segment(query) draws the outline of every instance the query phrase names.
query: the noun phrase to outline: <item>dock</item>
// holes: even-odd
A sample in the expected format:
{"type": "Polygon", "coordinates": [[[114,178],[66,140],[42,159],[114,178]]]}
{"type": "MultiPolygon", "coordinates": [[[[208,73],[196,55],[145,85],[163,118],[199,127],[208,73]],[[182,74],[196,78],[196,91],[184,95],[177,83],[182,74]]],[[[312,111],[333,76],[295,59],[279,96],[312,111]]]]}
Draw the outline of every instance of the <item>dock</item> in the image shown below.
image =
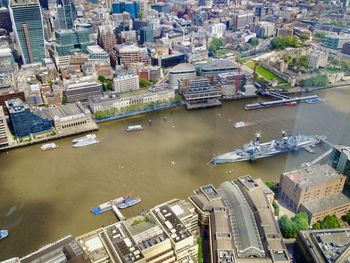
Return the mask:
{"type": "Polygon", "coordinates": [[[120,221],[124,221],[126,219],[120,211],[116,205],[112,205],[112,209],[115,214],[120,221]]]}
{"type": "MultiPolygon", "coordinates": [[[[312,96],[307,96],[291,98],[287,99],[282,99],[271,101],[254,103],[252,104],[248,104],[243,107],[247,110],[250,110],[264,108],[278,106],[282,106],[286,104],[286,103],[297,102],[297,103],[301,102],[305,102],[306,100],[315,99],[319,99],[319,96],[317,95],[310,95],[312,96]]],[[[282,96],[285,96],[283,95],[279,94],[282,96]]]]}

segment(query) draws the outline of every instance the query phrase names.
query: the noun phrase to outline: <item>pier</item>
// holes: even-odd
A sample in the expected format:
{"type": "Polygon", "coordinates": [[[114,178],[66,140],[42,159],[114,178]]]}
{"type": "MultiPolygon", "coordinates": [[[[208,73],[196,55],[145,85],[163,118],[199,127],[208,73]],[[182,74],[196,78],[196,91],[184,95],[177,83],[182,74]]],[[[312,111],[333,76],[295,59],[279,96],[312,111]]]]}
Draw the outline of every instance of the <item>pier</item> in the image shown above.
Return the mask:
{"type": "MultiPolygon", "coordinates": [[[[278,106],[282,106],[287,104],[288,103],[292,103],[297,102],[295,103],[304,102],[307,100],[313,99],[317,99],[321,98],[317,95],[310,95],[312,96],[307,96],[291,98],[287,99],[281,99],[272,101],[264,102],[259,102],[251,104],[247,104],[244,108],[247,110],[249,110],[263,108],[278,106]]],[[[279,94],[279,95],[284,96],[284,95],[279,94]]]]}
{"type": "Polygon", "coordinates": [[[120,221],[124,221],[126,219],[120,211],[116,205],[112,205],[112,209],[115,214],[120,221]]]}

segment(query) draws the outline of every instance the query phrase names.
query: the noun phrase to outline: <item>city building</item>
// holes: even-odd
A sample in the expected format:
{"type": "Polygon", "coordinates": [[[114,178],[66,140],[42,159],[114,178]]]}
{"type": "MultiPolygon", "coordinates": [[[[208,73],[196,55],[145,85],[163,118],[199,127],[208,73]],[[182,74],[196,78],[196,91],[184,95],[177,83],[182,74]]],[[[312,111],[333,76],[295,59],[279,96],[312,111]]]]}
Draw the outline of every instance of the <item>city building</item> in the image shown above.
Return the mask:
{"type": "Polygon", "coordinates": [[[328,63],[328,53],[327,51],[317,50],[313,50],[308,56],[308,64],[310,67],[318,69],[320,67],[326,67],[328,63]]]}
{"type": "Polygon", "coordinates": [[[54,20],[54,28],[55,30],[68,29],[73,29],[74,25],[74,21],[76,17],[76,13],[74,1],[72,0],[56,0],[56,12],[57,12],[56,16],[54,20]]]}
{"type": "Polygon", "coordinates": [[[189,78],[183,78],[179,80],[179,91],[183,96],[185,98],[186,104],[187,109],[203,108],[208,107],[219,106],[222,104],[217,100],[222,97],[221,90],[217,87],[210,85],[209,81],[207,77],[191,77],[189,78]]]}
{"type": "Polygon", "coordinates": [[[2,28],[6,30],[8,32],[12,32],[12,24],[10,15],[9,11],[7,7],[0,7],[0,28],[2,28]]]}
{"type": "Polygon", "coordinates": [[[120,65],[126,65],[130,63],[136,63],[141,62],[145,64],[146,65],[150,64],[150,58],[148,54],[147,48],[138,47],[138,46],[131,44],[123,44],[121,45],[116,45],[115,47],[116,55],[115,60],[119,62],[117,63],[120,65]]]}
{"type": "Polygon", "coordinates": [[[8,110],[6,106],[6,101],[19,98],[21,101],[25,101],[25,95],[23,91],[2,91],[4,92],[0,92],[0,106],[2,106],[4,111],[5,115],[8,115],[8,110]]]}
{"type": "Polygon", "coordinates": [[[314,200],[318,200],[343,191],[345,181],[345,177],[340,174],[333,168],[326,164],[324,165],[319,165],[305,168],[289,172],[283,173],[280,178],[280,199],[284,202],[294,211],[298,211],[301,205],[314,200]]]}
{"type": "Polygon", "coordinates": [[[32,111],[28,106],[28,105],[23,102],[19,99],[14,99],[6,101],[6,106],[9,112],[10,122],[14,133],[17,138],[20,138],[30,136],[33,134],[50,131],[53,126],[53,122],[49,119],[43,118],[32,111]]]}
{"type": "Polygon", "coordinates": [[[224,35],[226,31],[226,25],[222,23],[219,23],[215,24],[209,25],[209,33],[212,37],[217,38],[222,38],[224,35]]]}
{"type": "Polygon", "coordinates": [[[124,74],[126,75],[121,75],[114,78],[113,81],[113,88],[116,92],[117,93],[129,92],[131,91],[138,90],[139,88],[139,77],[138,75],[128,74],[124,74]]]}
{"type": "Polygon", "coordinates": [[[70,81],[65,84],[64,95],[66,98],[68,103],[76,102],[79,101],[83,102],[87,102],[89,98],[90,97],[103,94],[102,93],[102,84],[101,84],[94,80],[90,79],[84,80],[79,80],[79,79],[75,81],[70,81]]]}
{"type": "Polygon", "coordinates": [[[342,52],[347,55],[350,55],[350,41],[345,43],[344,43],[342,48],[342,52]]]}
{"type": "Polygon", "coordinates": [[[93,46],[88,46],[86,49],[89,56],[89,61],[90,61],[97,64],[99,63],[106,64],[110,64],[110,57],[108,53],[98,45],[91,45],[93,46]]]}
{"type": "Polygon", "coordinates": [[[7,123],[6,117],[3,110],[2,106],[0,106],[0,148],[5,147],[9,145],[10,137],[11,136],[7,123]]]}
{"type": "Polygon", "coordinates": [[[256,23],[254,30],[256,34],[257,37],[262,38],[266,38],[271,37],[275,35],[275,24],[271,22],[263,21],[256,23]]]}
{"type": "Polygon", "coordinates": [[[135,19],[139,17],[140,9],[138,0],[119,0],[117,1],[112,3],[112,13],[122,13],[127,12],[129,13],[131,18],[135,19]]]}
{"type": "Polygon", "coordinates": [[[154,40],[153,29],[150,27],[141,27],[139,31],[139,43],[142,45],[147,42],[154,42],[154,40]]]}
{"type": "Polygon", "coordinates": [[[46,119],[52,120],[58,135],[64,135],[75,134],[87,131],[96,130],[98,127],[92,119],[90,111],[86,108],[79,102],[65,105],[60,105],[55,107],[41,108],[36,110],[36,113],[46,119]]]}
{"type": "Polygon", "coordinates": [[[98,27],[98,43],[111,57],[113,54],[113,48],[117,43],[116,35],[115,35],[113,26],[107,25],[103,25],[98,27]]]}
{"type": "Polygon", "coordinates": [[[350,146],[337,145],[335,147],[334,145],[332,152],[330,156],[329,165],[339,172],[340,173],[346,176],[350,176],[350,146]]]}
{"type": "Polygon", "coordinates": [[[160,13],[170,13],[171,9],[169,4],[160,2],[161,3],[158,3],[151,5],[151,8],[159,12],[160,13]]]}
{"type": "Polygon", "coordinates": [[[230,60],[218,60],[206,64],[201,67],[200,76],[204,76],[209,78],[211,83],[213,84],[217,84],[218,82],[218,75],[221,73],[234,72],[238,70],[238,65],[234,62],[230,60]]]}
{"type": "Polygon", "coordinates": [[[339,228],[335,229],[307,230],[301,230],[298,234],[296,243],[299,249],[303,262],[308,263],[318,262],[319,263],[325,263],[329,262],[338,263],[347,262],[350,256],[350,228],[339,228]]]}
{"type": "Polygon", "coordinates": [[[196,76],[196,71],[195,67],[191,64],[187,63],[181,63],[170,69],[169,74],[169,83],[170,87],[176,90],[179,88],[178,83],[180,82],[177,82],[183,78],[194,77],[196,76]]]}
{"type": "Polygon", "coordinates": [[[43,22],[41,10],[40,5],[38,0],[15,0],[11,2],[9,8],[14,31],[17,43],[18,43],[20,53],[24,64],[29,64],[39,62],[41,63],[41,60],[46,57],[46,51],[44,41],[44,35],[43,22]]]}
{"type": "Polygon", "coordinates": [[[245,28],[245,27],[253,24],[254,20],[254,13],[250,11],[240,11],[233,14],[233,26],[235,30],[241,29],[245,28]]]}
{"type": "Polygon", "coordinates": [[[142,105],[148,103],[157,103],[161,102],[165,103],[170,102],[175,99],[175,93],[173,89],[171,89],[164,85],[165,86],[153,86],[147,90],[141,89],[136,91],[119,94],[114,93],[110,93],[106,95],[102,96],[98,96],[90,97],[89,102],[89,106],[94,115],[95,113],[101,111],[107,111],[113,109],[121,110],[121,109],[129,106],[133,106],[142,105]]]}
{"type": "Polygon", "coordinates": [[[7,73],[9,74],[14,72],[17,67],[17,64],[15,63],[13,54],[11,49],[9,48],[1,48],[0,46],[0,73],[7,73]]]}
{"type": "Polygon", "coordinates": [[[221,90],[221,91],[223,98],[232,98],[235,96],[243,96],[247,97],[256,95],[256,87],[251,83],[252,78],[251,74],[245,71],[237,72],[239,71],[233,71],[235,72],[230,72],[222,73],[218,74],[218,84],[221,90]]]}
{"type": "Polygon", "coordinates": [[[343,45],[349,41],[350,39],[350,35],[340,34],[329,34],[325,36],[323,40],[323,46],[328,48],[335,49],[342,49],[343,45]]]}

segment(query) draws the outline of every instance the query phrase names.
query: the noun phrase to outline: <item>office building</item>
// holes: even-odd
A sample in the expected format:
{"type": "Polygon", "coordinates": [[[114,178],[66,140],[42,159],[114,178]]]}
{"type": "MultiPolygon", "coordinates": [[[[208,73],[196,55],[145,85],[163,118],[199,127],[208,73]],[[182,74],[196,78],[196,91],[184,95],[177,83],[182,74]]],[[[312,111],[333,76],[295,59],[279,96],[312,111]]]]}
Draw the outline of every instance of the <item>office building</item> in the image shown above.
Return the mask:
{"type": "Polygon", "coordinates": [[[0,7],[6,7],[7,8],[9,4],[9,1],[7,0],[0,0],[0,7]]]}
{"type": "Polygon", "coordinates": [[[136,90],[140,89],[139,88],[139,75],[127,74],[126,75],[122,75],[118,76],[113,79],[113,86],[114,90],[118,93],[128,92],[136,90]]]}
{"type": "Polygon", "coordinates": [[[233,15],[233,26],[235,30],[242,29],[253,24],[254,20],[254,13],[250,11],[240,11],[234,14],[233,15]]]}
{"type": "Polygon", "coordinates": [[[113,2],[112,5],[112,13],[122,13],[127,12],[129,13],[131,18],[134,19],[138,18],[140,11],[139,2],[136,0],[131,0],[125,1],[127,0],[118,0],[117,2],[113,2]]]}
{"type": "Polygon", "coordinates": [[[139,31],[139,43],[142,45],[147,42],[154,42],[154,37],[153,32],[154,30],[150,27],[141,27],[139,31]]]}
{"type": "Polygon", "coordinates": [[[9,11],[7,7],[0,7],[0,28],[2,28],[6,30],[8,32],[12,32],[12,24],[10,15],[9,11]]]}
{"type": "Polygon", "coordinates": [[[115,46],[116,55],[115,60],[119,62],[117,63],[120,65],[124,65],[124,66],[130,63],[136,63],[141,62],[145,64],[146,65],[150,64],[150,58],[148,54],[147,48],[138,47],[138,46],[131,44],[121,44],[123,45],[119,45],[115,46]]]}
{"type": "Polygon", "coordinates": [[[66,29],[73,29],[74,25],[74,21],[76,17],[76,13],[74,1],[72,0],[56,0],[56,11],[57,13],[54,22],[54,28],[55,30],[66,29]]]}
{"type": "Polygon", "coordinates": [[[44,41],[44,35],[43,22],[41,10],[38,0],[15,0],[10,2],[10,8],[9,8],[14,31],[17,43],[18,43],[20,53],[24,64],[41,63],[41,60],[46,57],[46,51],[44,41]]]}
{"type": "Polygon", "coordinates": [[[344,44],[342,48],[342,52],[345,54],[350,55],[350,41],[345,43],[344,44]]]}
{"type": "Polygon", "coordinates": [[[222,97],[221,90],[217,87],[210,85],[208,78],[204,77],[191,77],[189,78],[182,78],[179,82],[179,91],[185,98],[187,110],[188,109],[202,108],[206,107],[219,106],[222,104],[217,99],[222,97]]]}
{"type": "Polygon", "coordinates": [[[180,87],[178,85],[179,81],[183,78],[194,77],[196,76],[196,71],[195,67],[191,64],[187,63],[183,63],[176,65],[174,68],[170,69],[169,74],[169,83],[170,87],[176,90],[180,87]]]}
{"type": "Polygon", "coordinates": [[[53,121],[55,129],[59,135],[63,135],[74,134],[92,130],[96,130],[98,127],[92,119],[90,111],[86,108],[79,102],[65,105],[60,105],[55,107],[41,108],[36,111],[39,115],[45,118],[53,121]]]}
{"type": "Polygon", "coordinates": [[[335,147],[334,145],[332,152],[330,156],[329,165],[339,172],[340,173],[346,176],[350,176],[350,146],[337,145],[335,147]]]}
{"type": "Polygon", "coordinates": [[[2,106],[4,111],[5,115],[8,115],[8,110],[6,106],[6,101],[19,98],[21,101],[25,101],[25,95],[23,91],[3,91],[1,92],[0,93],[0,106],[2,106]]]}
{"type": "Polygon", "coordinates": [[[204,76],[209,78],[211,83],[213,84],[217,84],[218,82],[218,76],[220,73],[235,72],[238,70],[238,65],[234,62],[230,60],[218,60],[206,64],[201,67],[200,76],[204,76]]]}
{"type": "Polygon", "coordinates": [[[338,49],[342,49],[343,45],[349,41],[350,39],[350,35],[340,34],[339,35],[335,34],[327,34],[323,40],[323,46],[329,48],[337,50],[338,49]]]}
{"type": "Polygon", "coordinates": [[[299,211],[300,205],[308,202],[329,196],[336,193],[342,193],[346,177],[343,176],[330,166],[326,164],[301,169],[289,172],[283,173],[280,178],[280,198],[294,211],[299,211]]]}
{"type": "Polygon", "coordinates": [[[88,46],[86,49],[89,56],[89,61],[94,63],[97,64],[110,64],[110,57],[108,53],[98,45],[91,45],[93,46],[88,46]]]}
{"type": "Polygon", "coordinates": [[[255,25],[254,31],[255,31],[257,37],[262,38],[266,38],[271,37],[275,35],[275,23],[263,21],[261,21],[255,25]]]}
{"type": "Polygon", "coordinates": [[[224,98],[231,98],[238,95],[249,96],[255,96],[256,94],[256,88],[252,85],[246,83],[251,80],[252,80],[252,75],[249,73],[245,71],[237,72],[239,71],[232,71],[234,72],[230,72],[222,73],[218,74],[218,85],[224,98]]]}
{"type": "Polygon", "coordinates": [[[153,86],[146,90],[142,89],[136,91],[123,93],[122,94],[112,93],[102,96],[98,96],[90,97],[89,102],[89,106],[91,110],[94,114],[100,111],[107,111],[113,109],[121,110],[126,107],[130,106],[134,106],[143,105],[149,103],[169,103],[175,99],[175,94],[174,90],[169,88],[165,85],[161,86],[153,86]]]}
{"type": "Polygon", "coordinates": [[[170,13],[171,11],[170,5],[166,3],[160,3],[162,2],[155,4],[151,5],[151,8],[159,12],[160,13],[170,13]]]}
{"type": "Polygon", "coordinates": [[[224,35],[226,31],[226,25],[222,23],[219,23],[215,24],[209,25],[209,33],[212,37],[217,38],[222,38],[224,35]]]}
{"type": "Polygon", "coordinates": [[[309,263],[317,262],[318,263],[329,263],[327,262],[340,263],[347,262],[350,257],[350,228],[337,228],[339,229],[304,230],[300,231],[297,237],[296,244],[300,252],[300,257],[302,260],[302,262],[309,263]]]}
{"type": "Polygon", "coordinates": [[[5,147],[9,145],[10,137],[11,135],[8,126],[5,114],[4,113],[2,106],[0,106],[0,148],[5,147]]]}
{"type": "Polygon", "coordinates": [[[101,84],[94,80],[81,80],[77,79],[79,80],[69,82],[65,84],[64,96],[66,97],[68,103],[76,102],[80,101],[81,102],[87,102],[89,98],[90,97],[103,94],[102,93],[102,84],[101,84]]]}
{"type": "Polygon", "coordinates": [[[49,8],[48,4],[49,0],[39,0],[39,1],[41,8],[46,9],[44,10],[49,10],[49,8]]]}
{"type": "Polygon", "coordinates": [[[27,104],[23,103],[20,99],[15,99],[6,101],[6,106],[9,112],[11,126],[14,133],[16,137],[20,138],[30,136],[31,134],[35,134],[51,130],[53,126],[53,122],[49,119],[43,118],[35,113],[29,108],[27,104]]]}
{"type": "Polygon", "coordinates": [[[99,26],[98,31],[98,43],[111,57],[113,54],[113,48],[117,43],[116,35],[115,35],[113,27],[108,25],[102,25],[104,26],[99,26]]]}
{"type": "Polygon", "coordinates": [[[326,51],[318,50],[314,50],[309,54],[307,58],[308,60],[308,64],[310,67],[318,69],[319,67],[323,67],[324,68],[327,66],[328,62],[328,52],[326,51]]]}
{"type": "Polygon", "coordinates": [[[0,74],[3,73],[9,73],[7,74],[13,73],[18,66],[17,65],[15,62],[13,54],[11,49],[9,48],[1,48],[0,46],[0,74]]]}

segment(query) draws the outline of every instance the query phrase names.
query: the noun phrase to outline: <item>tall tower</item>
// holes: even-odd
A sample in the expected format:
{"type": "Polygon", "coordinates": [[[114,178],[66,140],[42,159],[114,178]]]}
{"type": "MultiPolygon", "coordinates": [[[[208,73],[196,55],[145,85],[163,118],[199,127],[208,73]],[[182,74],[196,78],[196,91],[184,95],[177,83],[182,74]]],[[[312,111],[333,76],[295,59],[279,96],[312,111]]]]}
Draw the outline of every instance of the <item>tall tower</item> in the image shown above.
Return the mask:
{"type": "Polygon", "coordinates": [[[28,64],[42,61],[40,60],[46,56],[44,38],[43,22],[42,15],[40,5],[38,0],[11,0],[9,7],[13,28],[20,53],[22,57],[24,64],[28,64]]]}
{"type": "Polygon", "coordinates": [[[61,29],[72,29],[74,25],[74,21],[76,17],[76,13],[74,1],[72,0],[58,0],[56,1],[57,5],[57,16],[54,23],[54,26],[56,30],[61,29]]]}

